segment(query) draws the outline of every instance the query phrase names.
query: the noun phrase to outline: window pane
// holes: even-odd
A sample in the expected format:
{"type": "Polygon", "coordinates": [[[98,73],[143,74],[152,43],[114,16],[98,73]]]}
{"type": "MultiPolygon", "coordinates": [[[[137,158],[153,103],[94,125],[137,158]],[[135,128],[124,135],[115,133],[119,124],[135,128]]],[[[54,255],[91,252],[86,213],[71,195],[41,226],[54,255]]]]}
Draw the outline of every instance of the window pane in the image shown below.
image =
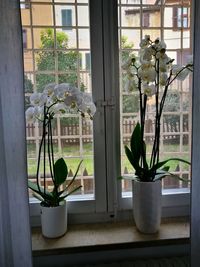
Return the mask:
{"type": "MultiPolygon", "coordinates": [[[[34,92],[43,92],[44,86],[50,83],[69,83],[79,88],[83,91],[91,93],[91,83],[90,44],[89,21],[89,10],[88,1],[61,0],[57,1],[41,1],[37,0],[29,6],[29,9],[25,8],[25,2],[21,4],[21,9],[23,29],[24,62],[25,76],[25,102],[26,108],[30,106],[29,99],[30,94],[34,92]]],[[[93,126],[92,121],[88,118],[83,118],[77,114],[68,114],[64,116],[57,116],[53,121],[53,145],[54,153],[56,158],[63,157],[68,165],[69,175],[69,180],[73,177],[80,162],[83,158],[83,162],[79,171],[76,183],[82,185],[82,189],[76,192],[77,195],[90,195],[94,196],[94,178],[93,155],[93,126]]],[[[27,123],[27,147],[28,177],[34,181],[36,180],[37,159],[42,130],[40,123],[27,123]]],[[[49,189],[53,188],[49,173],[48,185],[49,189]]],[[[41,167],[41,184],[43,183],[41,167]]],[[[43,162],[43,157],[40,162],[43,162]]]]}
{"type": "MultiPolygon", "coordinates": [[[[174,64],[180,64],[182,65],[187,63],[192,52],[191,42],[190,15],[190,9],[191,1],[187,1],[182,7],[182,1],[159,1],[159,5],[152,1],[124,1],[120,0],[118,5],[119,17],[118,21],[119,25],[120,61],[121,68],[120,87],[121,136],[121,174],[130,176],[134,174],[134,170],[127,158],[124,151],[124,145],[130,146],[130,140],[132,132],[136,124],[140,120],[139,107],[140,103],[137,82],[134,78],[134,69],[129,76],[122,66],[132,54],[138,57],[138,52],[140,41],[146,35],[150,35],[153,41],[158,37],[163,38],[167,46],[167,55],[174,60],[174,64]]],[[[173,157],[178,157],[190,161],[191,139],[191,93],[192,84],[191,77],[187,77],[183,82],[176,80],[169,86],[161,121],[160,156],[160,160],[164,160],[173,157]]],[[[154,139],[155,127],[155,97],[149,96],[147,102],[147,109],[145,121],[145,130],[144,139],[146,143],[147,161],[150,161],[154,139]]],[[[190,178],[190,166],[176,161],[169,163],[170,171],[182,177],[190,178]]],[[[188,183],[167,177],[163,182],[163,188],[172,189],[189,187],[188,183]]],[[[132,191],[131,181],[122,180],[122,196],[127,196],[127,193],[132,191]]]]}

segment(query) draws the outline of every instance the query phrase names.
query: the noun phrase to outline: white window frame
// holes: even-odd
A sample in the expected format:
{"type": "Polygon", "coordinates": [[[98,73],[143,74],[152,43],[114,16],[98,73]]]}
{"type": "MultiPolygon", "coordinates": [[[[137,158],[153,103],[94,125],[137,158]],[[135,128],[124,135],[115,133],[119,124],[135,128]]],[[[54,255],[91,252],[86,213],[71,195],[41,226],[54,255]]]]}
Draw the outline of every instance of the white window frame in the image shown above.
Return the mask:
{"type": "MultiPolygon", "coordinates": [[[[117,0],[93,0],[89,2],[90,16],[91,60],[93,97],[97,106],[97,110],[94,121],[94,151],[96,151],[94,158],[95,182],[95,199],[88,199],[73,197],[68,201],[69,223],[119,220],[132,217],[132,198],[129,196],[122,199],[121,183],[117,178],[120,174],[120,127],[119,104],[119,80],[115,77],[119,77],[118,32],[117,0]]],[[[190,195],[189,191],[164,190],[163,193],[162,203],[163,211],[162,213],[164,217],[177,216],[185,216],[189,215],[190,207],[190,195]]],[[[39,225],[39,202],[31,198],[30,207],[30,211],[32,225],[39,225]]]]}

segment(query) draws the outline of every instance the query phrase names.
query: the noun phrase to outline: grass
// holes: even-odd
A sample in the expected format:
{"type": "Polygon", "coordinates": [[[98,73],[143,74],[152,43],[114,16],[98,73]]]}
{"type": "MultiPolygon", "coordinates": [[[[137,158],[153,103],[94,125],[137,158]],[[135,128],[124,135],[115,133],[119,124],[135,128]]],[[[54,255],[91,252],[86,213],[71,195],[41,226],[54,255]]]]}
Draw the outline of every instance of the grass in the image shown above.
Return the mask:
{"type": "MultiPolygon", "coordinates": [[[[71,170],[74,175],[81,158],[83,158],[83,162],[79,171],[79,175],[85,171],[85,174],[92,175],[94,174],[93,161],[93,147],[92,143],[87,143],[83,144],[83,148],[81,154],[80,151],[79,144],[72,144],[62,143],[62,153],[59,153],[58,149],[58,145],[54,144],[54,152],[56,159],[62,156],[65,157],[69,172],[71,170]]],[[[32,176],[36,174],[37,167],[36,150],[35,144],[27,144],[28,164],[28,174],[32,176]]],[[[179,149],[179,145],[164,145],[164,151],[168,153],[161,155],[161,160],[165,160],[172,157],[179,157],[185,160],[190,161],[189,155],[185,154],[182,157],[179,149]],[[174,152],[178,152],[175,154],[174,156],[174,152]]],[[[170,166],[170,171],[175,171],[178,165],[182,171],[189,171],[189,165],[187,164],[181,163],[177,161],[171,161],[166,165],[170,166]]],[[[122,174],[126,167],[126,169],[129,174],[134,172],[133,168],[124,154],[122,157],[122,174]]],[[[189,148],[187,144],[182,148],[185,153],[189,148]]],[[[43,160],[41,160],[41,167],[43,164],[43,160]]],[[[148,146],[147,151],[151,150],[148,146]]],[[[42,166],[40,172],[42,173],[42,166]]]]}

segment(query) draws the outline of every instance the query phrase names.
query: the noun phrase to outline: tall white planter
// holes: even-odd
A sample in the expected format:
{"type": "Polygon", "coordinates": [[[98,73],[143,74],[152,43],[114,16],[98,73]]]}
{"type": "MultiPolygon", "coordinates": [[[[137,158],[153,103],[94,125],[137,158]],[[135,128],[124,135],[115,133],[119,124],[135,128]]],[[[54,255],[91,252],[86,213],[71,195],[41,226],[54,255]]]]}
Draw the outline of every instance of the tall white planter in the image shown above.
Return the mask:
{"type": "Polygon", "coordinates": [[[59,237],[65,234],[67,230],[67,205],[66,201],[64,201],[57,207],[45,207],[41,205],[41,220],[42,232],[43,236],[50,238],[54,238],[59,237]]]}
{"type": "Polygon", "coordinates": [[[143,233],[152,234],[150,233],[155,233],[159,230],[161,218],[161,203],[162,197],[161,199],[162,194],[161,181],[159,180],[155,182],[145,182],[133,181],[133,213],[135,222],[138,229],[140,231],[143,233]]]}

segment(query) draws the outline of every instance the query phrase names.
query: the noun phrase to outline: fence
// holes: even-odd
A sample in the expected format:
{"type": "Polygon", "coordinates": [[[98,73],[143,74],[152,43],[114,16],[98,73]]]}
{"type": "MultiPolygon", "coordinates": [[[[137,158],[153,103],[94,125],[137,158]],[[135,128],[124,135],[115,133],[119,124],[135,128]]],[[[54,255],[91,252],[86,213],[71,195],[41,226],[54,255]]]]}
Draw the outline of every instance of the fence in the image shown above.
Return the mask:
{"type": "MultiPolygon", "coordinates": [[[[53,136],[56,143],[56,138],[61,138],[65,143],[72,144],[76,144],[79,140],[80,135],[83,143],[87,143],[92,142],[92,134],[93,130],[92,128],[92,124],[88,122],[83,122],[81,126],[77,123],[71,123],[67,125],[61,125],[59,132],[57,127],[53,126],[53,136]],[[60,134],[58,137],[58,131],[60,134]]],[[[180,116],[178,120],[164,120],[162,128],[162,138],[164,144],[180,144],[180,137],[181,131],[183,134],[183,144],[188,144],[189,132],[189,127],[187,118],[184,120],[181,128],[180,120],[180,116]]],[[[137,122],[132,119],[124,119],[122,124],[123,142],[125,143],[130,141],[130,137],[133,130],[137,122]]],[[[94,187],[93,180],[92,176],[88,176],[87,170],[84,170],[83,176],[76,180],[78,183],[82,183],[84,192],[83,193],[85,194],[93,192],[94,187]]],[[[163,180],[163,188],[188,188],[188,182],[179,182],[179,180],[169,177],[163,180]]],[[[154,120],[148,119],[145,124],[145,139],[147,143],[153,141],[154,124],[154,120]]],[[[28,124],[26,128],[26,132],[29,142],[35,142],[36,136],[36,126],[33,124],[28,124]]],[[[123,180],[123,191],[131,191],[132,189],[131,183],[123,180]]],[[[40,127],[37,130],[37,134],[41,137],[42,130],[40,127]]],[[[128,174],[127,167],[121,171],[125,174],[128,174]]],[[[182,174],[184,178],[188,178],[188,174],[182,174]]],[[[175,171],[180,172],[178,164],[175,171]]],[[[73,176],[73,174],[69,171],[69,176],[73,176]]],[[[36,177],[28,177],[34,179],[36,177]]],[[[48,185],[51,186],[51,184],[48,185]]]]}
{"type": "MultiPolygon", "coordinates": [[[[65,137],[67,138],[66,142],[73,143],[77,141],[77,137],[82,136],[83,142],[92,142],[92,123],[83,122],[80,128],[78,123],[74,124],[72,123],[68,125],[62,125],[61,123],[60,129],[60,133],[61,137],[65,137]]],[[[170,143],[174,143],[178,142],[181,131],[185,133],[187,134],[189,130],[188,120],[184,120],[183,123],[182,130],[181,130],[180,120],[163,120],[163,126],[162,130],[163,134],[163,139],[167,144],[167,139],[170,143]]],[[[131,134],[137,122],[131,119],[124,119],[122,124],[123,142],[129,142],[131,134]]],[[[148,119],[145,124],[145,138],[147,142],[153,140],[154,124],[154,120],[148,119]]],[[[26,128],[26,133],[28,138],[32,140],[36,137],[36,128],[34,124],[28,124],[26,128]]],[[[58,131],[57,127],[53,127],[53,136],[56,137],[58,136],[58,131]]],[[[184,143],[188,143],[188,136],[184,135],[184,143]]],[[[41,136],[41,129],[39,126],[39,136],[41,136]]]]}

